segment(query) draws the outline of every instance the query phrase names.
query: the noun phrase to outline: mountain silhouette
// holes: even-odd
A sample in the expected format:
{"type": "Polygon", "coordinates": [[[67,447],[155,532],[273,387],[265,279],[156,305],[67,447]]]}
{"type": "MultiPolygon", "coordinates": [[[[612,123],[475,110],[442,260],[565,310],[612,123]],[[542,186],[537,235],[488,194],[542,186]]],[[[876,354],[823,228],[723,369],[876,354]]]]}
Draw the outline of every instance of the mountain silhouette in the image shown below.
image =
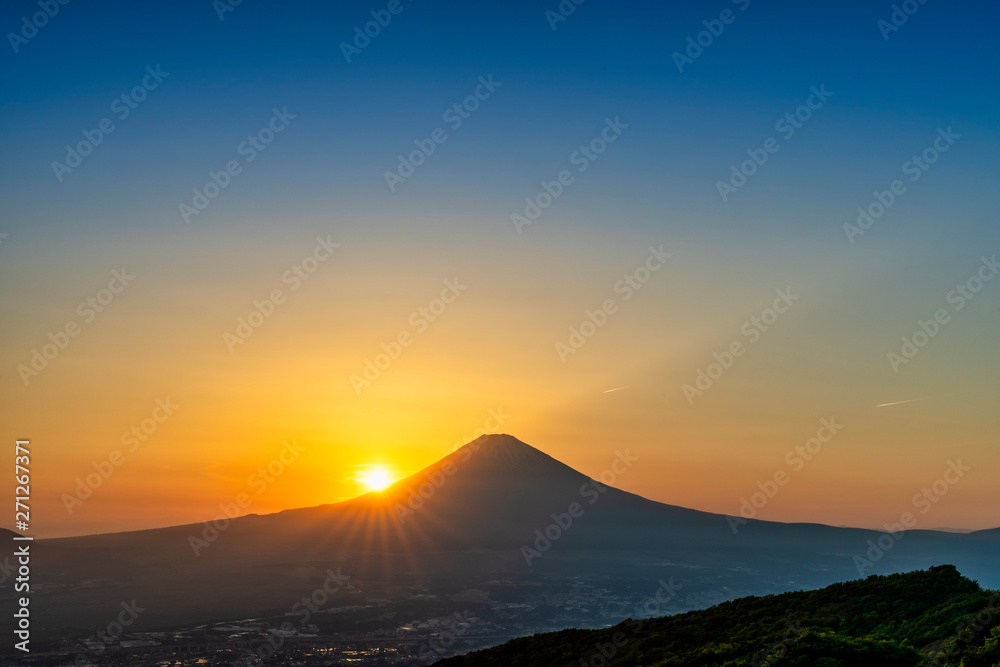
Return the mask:
{"type": "MultiPolygon", "coordinates": [[[[819,587],[859,577],[856,557],[882,542],[881,554],[872,552],[868,574],[902,572],[951,562],[985,586],[1000,587],[1000,529],[964,534],[914,530],[895,537],[869,530],[748,520],[734,531],[728,517],[651,501],[591,478],[508,434],[484,435],[389,488],[338,503],[159,529],[34,541],[33,576],[41,583],[32,599],[34,624],[45,637],[78,636],[104,626],[127,600],[146,608],[134,627],[159,628],[284,613],[333,571],[342,571],[351,582],[336,595],[362,608],[380,605],[381,618],[403,608],[416,617],[430,604],[436,611],[513,605],[527,610],[520,631],[607,624],[614,601],[641,600],[657,581],[672,578],[685,584],[673,603],[673,611],[701,608],[737,597],[819,587]],[[568,589],[598,591],[605,611],[570,612],[544,603],[545,598],[568,589]]],[[[637,463],[628,450],[620,449],[610,470],[620,475],[637,463]]]]}

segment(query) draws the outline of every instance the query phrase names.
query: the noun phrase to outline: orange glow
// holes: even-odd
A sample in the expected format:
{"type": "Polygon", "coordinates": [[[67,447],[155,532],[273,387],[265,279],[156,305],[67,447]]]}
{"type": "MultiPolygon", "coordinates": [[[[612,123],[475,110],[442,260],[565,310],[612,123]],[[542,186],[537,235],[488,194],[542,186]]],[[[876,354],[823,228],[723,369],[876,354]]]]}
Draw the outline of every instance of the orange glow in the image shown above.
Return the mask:
{"type": "Polygon", "coordinates": [[[357,478],[357,480],[366,485],[370,490],[377,491],[381,491],[390,485],[394,481],[386,470],[380,466],[373,466],[357,478]]]}
{"type": "MultiPolygon", "coordinates": [[[[36,536],[52,537],[195,523],[213,518],[243,493],[253,501],[242,512],[262,514],[344,501],[385,485],[382,477],[364,478],[379,467],[392,483],[415,473],[483,433],[509,433],[587,475],[599,474],[613,462],[617,448],[627,448],[643,462],[615,485],[660,502],[730,514],[780,468],[795,475],[756,518],[878,528],[912,506],[911,498],[938,478],[950,459],[976,466],[927,517],[922,527],[986,528],[996,524],[996,483],[995,406],[999,398],[988,342],[952,347],[934,344],[902,378],[887,370],[880,337],[849,337],[852,314],[816,322],[806,302],[792,310],[690,406],[681,390],[733,340],[744,339],[739,324],[773,300],[770,288],[758,291],[715,265],[712,280],[683,291],[676,281],[691,271],[682,258],[655,277],[564,364],[553,347],[592,305],[612,293],[615,277],[537,260],[511,276],[508,265],[485,256],[450,273],[471,287],[424,331],[410,323],[410,313],[440,294],[444,271],[422,268],[400,250],[371,265],[348,253],[318,273],[232,353],[222,340],[254,298],[280,285],[280,272],[246,280],[215,280],[207,267],[234,242],[232,235],[203,229],[202,248],[161,256],[137,249],[134,262],[163,269],[189,262],[204,273],[183,273],[181,286],[153,279],[117,300],[26,388],[15,371],[59,324],[73,317],[83,275],[68,248],[50,247],[65,274],[56,309],[36,327],[12,320],[3,354],[7,370],[0,379],[0,418],[36,443],[36,536]],[[820,419],[834,417],[845,429],[799,472],[785,462],[786,453],[816,433],[820,419]],[[414,340],[376,374],[369,366],[405,330],[414,340]],[[408,279],[399,285],[382,274],[390,267],[405,267],[408,279]],[[555,287],[569,280],[574,298],[555,299],[555,287]],[[281,443],[296,441],[294,456],[281,443]],[[920,402],[883,405],[921,396],[920,402]],[[710,321],[698,323],[710,303],[710,321]]],[[[298,240],[238,245],[231,272],[242,277],[270,260],[283,267],[304,252],[298,240]]],[[[610,244],[582,265],[610,261],[627,269],[645,255],[637,242],[622,250],[610,244]]],[[[18,290],[48,280],[41,266],[17,265],[18,290]]],[[[451,266],[443,250],[421,247],[426,266],[451,266]]],[[[830,279],[817,269],[803,293],[830,279]]]]}

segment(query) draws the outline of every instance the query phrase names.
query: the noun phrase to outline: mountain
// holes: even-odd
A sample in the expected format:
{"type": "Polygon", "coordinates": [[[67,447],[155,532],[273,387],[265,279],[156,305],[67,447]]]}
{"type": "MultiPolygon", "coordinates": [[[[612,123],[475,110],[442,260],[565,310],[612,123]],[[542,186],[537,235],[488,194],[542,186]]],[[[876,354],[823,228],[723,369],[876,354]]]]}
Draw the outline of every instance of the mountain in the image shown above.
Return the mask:
{"type": "Polygon", "coordinates": [[[873,576],[816,590],[763,597],[743,598],[700,611],[652,619],[631,619],[603,630],[566,630],[516,639],[503,645],[434,663],[439,667],[576,667],[583,665],[627,667],[779,665],[811,667],[915,667],[919,665],[978,667],[1000,667],[1000,591],[986,591],[960,575],[957,569],[948,565],[905,574],[873,576]]]}
{"type": "MultiPolygon", "coordinates": [[[[725,516],[654,502],[592,479],[509,435],[488,435],[471,442],[432,465],[386,489],[340,503],[160,529],[35,541],[32,547],[32,622],[38,638],[81,637],[107,625],[131,602],[143,609],[130,629],[168,628],[247,618],[280,618],[292,615],[310,597],[323,600],[310,621],[329,633],[400,631],[430,619],[458,613],[486,620],[504,638],[564,627],[602,627],[636,615],[635,607],[667,581],[682,586],[656,613],[692,610],[743,596],[815,588],[858,577],[857,556],[870,562],[863,574],[902,572],[951,562],[985,585],[1000,588],[1000,530],[958,534],[918,530],[894,535],[867,530],[749,520],[734,531],[725,516]]],[[[623,472],[635,463],[628,450],[619,450],[612,469],[623,472]]]]}

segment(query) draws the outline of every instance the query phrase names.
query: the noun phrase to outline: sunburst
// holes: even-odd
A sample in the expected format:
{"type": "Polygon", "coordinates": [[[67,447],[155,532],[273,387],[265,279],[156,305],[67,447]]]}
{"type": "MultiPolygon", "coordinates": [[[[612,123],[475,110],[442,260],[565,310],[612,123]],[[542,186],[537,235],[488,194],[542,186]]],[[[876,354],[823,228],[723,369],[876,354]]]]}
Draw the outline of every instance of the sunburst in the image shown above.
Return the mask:
{"type": "Polygon", "coordinates": [[[358,480],[374,491],[381,491],[390,485],[393,481],[389,474],[384,468],[378,467],[371,467],[359,476],[358,480]]]}

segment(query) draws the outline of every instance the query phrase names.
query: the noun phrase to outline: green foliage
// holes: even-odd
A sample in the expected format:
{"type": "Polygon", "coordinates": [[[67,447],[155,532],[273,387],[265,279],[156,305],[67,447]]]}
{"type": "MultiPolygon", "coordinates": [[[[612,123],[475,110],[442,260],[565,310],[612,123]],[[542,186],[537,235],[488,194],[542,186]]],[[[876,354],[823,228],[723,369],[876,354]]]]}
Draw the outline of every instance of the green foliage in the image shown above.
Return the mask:
{"type": "Polygon", "coordinates": [[[906,574],[880,576],[832,585],[824,589],[734,600],[704,610],[653,619],[629,620],[606,630],[567,630],[517,639],[503,645],[440,662],[441,667],[605,667],[931,667],[1000,667],[1000,592],[981,590],[977,584],[961,576],[954,566],[946,565],[906,574]]]}

